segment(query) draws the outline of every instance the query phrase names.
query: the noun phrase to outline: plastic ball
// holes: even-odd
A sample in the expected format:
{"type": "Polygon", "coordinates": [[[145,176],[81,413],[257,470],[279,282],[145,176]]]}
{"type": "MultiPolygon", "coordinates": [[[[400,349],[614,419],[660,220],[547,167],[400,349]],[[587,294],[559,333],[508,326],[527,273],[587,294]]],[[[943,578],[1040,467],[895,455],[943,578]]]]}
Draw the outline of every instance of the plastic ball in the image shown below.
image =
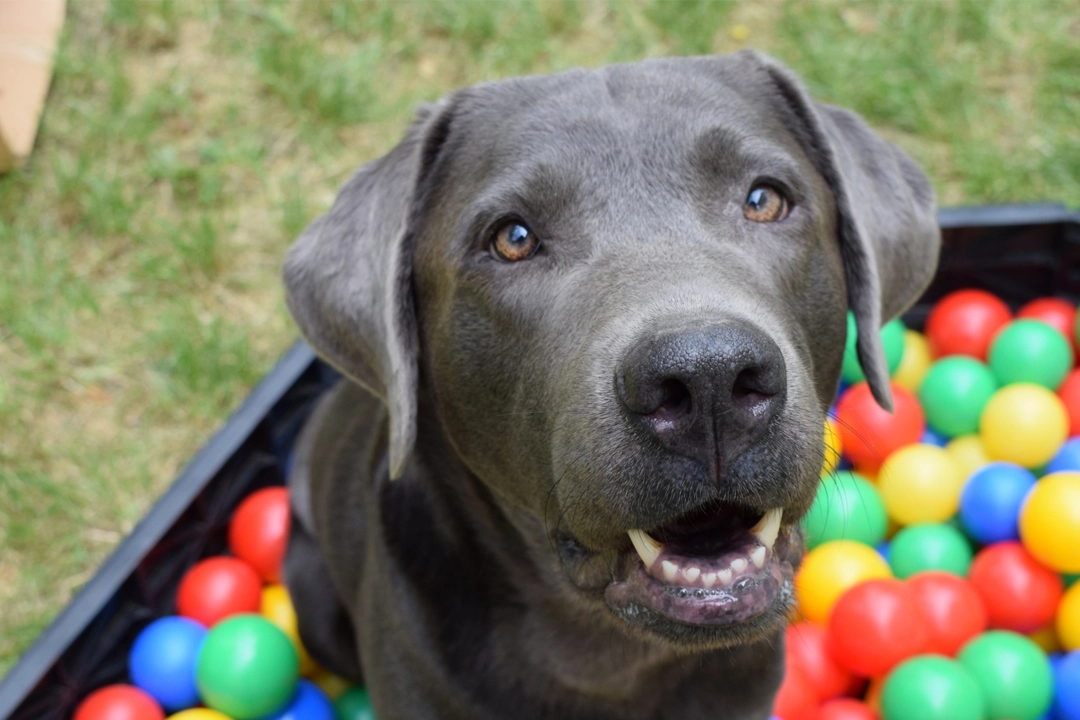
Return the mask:
{"type": "Polygon", "coordinates": [[[994,374],[1002,385],[1020,382],[1033,383],[1054,390],[1061,384],[1072,366],[1073,356],[1070,344],[1057,330],[1039,320],[1021,319],[1008,324],[994,339],[990,349],[988,363],[994,374]]]}
{"type": "Polygon", "coordinates": [[[827,418],[824,423],[824,460],[822,470],[822,475],[830,474],[836,470],[841,460],[842,446],[840,436],[837,428],[835,422],[827,418]]]}
{"type": "Polygon", "coordinates": [[[1020,511],[1019,531],[1023,543],[1038,560],[1059,572],[1070,573],[1080,572],[1080,472],[1060,472],[1044,476],[1029,493],[1020,511]]]}
{"type": "Polygon", "coordinates": [[[1047,465],[1045,469],[1046,474],[1069,471],[1080,471],[1080,438],[1073,438],[1065,442],[1047,465]]]}
{"type": "Polygon", "coordinates": [[[195,706],[200,703],[195,678],[195,667],[199,651],[207,633],[207,629],[195,621],[185,617],[165,617],[151,623],[138,635],[130,651],[128,662],[129,674],[134,684],[154,698],[166,710],[172,712],[195,706]]]}
{"type": "Polygon", "coordinates": [[[198,659],[196,674],[200,694],[205,704],[238,720],[250,720],[280,710],[292,696],[298,679],[299,661],[296,651],[288,637],[278,628],[259,615],[242,614],[223,620],[209,632],[198,659]]]}
{"type": "Polygon", "coordinates": [[[974,358],[963,356],[950,356],[935,362],[928,371],[918,391],[918,397],[922,405],[928,425],[936,431],[950,437],[970,434],[977,431],[982,410],[999,385],[989,367],[974,358]]]}
{"type": "Polygon", "coordinates": [[[928,652],[951,656],[956,654],[964,644],[986,630],[988,625],[988,616],[983,599],[967,579],[941,571],[929,571],[910,577],[906,583],[923,616],[929,637],[928,652]]]}
{"type": "Polygon", "coordinates": [[[281,711],[270,716],[265,720],[335,720],[335,711],[332,702],[321,689],[309,681],[301,679],[298,683],[296,691],[288,705],[281,711]]]}
{"type": "Polygon", "coordinates": [[[887,678],[882,690],[881,703],[884,720],[985,720],[985,704],[977,683],[968,670],[957,662],[937,655],[925,655],[907,660],[896,668],[887,678]]]}
{"type": "Polygon", "coordinates": [[[805,619],[820,624],[826,623],[834,605],[841,595],[850,588],[867,580],[892,577],[889,566],[873,548],[858,542],[847,540],[836,540],[822,544],[807,554],[795,578],[796,593],[800,612],[805,619]]]}
{"type": "Polygon", "coordinates": [[[892,376],[893,381],[913,392],[917,391],[932,362],[932,358],[929,346],[924,336],[916,331],[906,330],[904,337],[904,350],[900,365],[892,376]]]}
{"type": "Polygon", "coordinates": [[[1012,314],[1008,306],[998,298],[985,291],[968,289],[956,291],[945,296],[934,305],[926,320],[925,333],[933,355],[938,358],[951,355],[968,355],[985,361],[992,340],[1001,328],[1012,320],[1012,314]]]}
{"type": "Polygon", "coordinates": [[[1073,584],[1064,594],[1057,609],[1055,626],[1057,637],[1064,649],[1068,651],[1080,650],[1080,584],[1073,584]]]}
{"type": "Polygon", "coordinates": [[[958,660],[972,675],[980,687],[986,706],[987,720],[1036,720],[1049,708],[1053,691],[1053,679],[1049,663],[1044,653],[1028,638],[1012,632],[990,631],[969,642],[960,652],[958,660]]]}
{"type": "Polygon", "coordinates": [[[320,667],[316,667],[315,671],[311,674],[311,680],[329,697],[333,700],[335,700],[351,687],[353,683],[320,667]]]}
{"type": "Polygon", "coordinates": [[[924,430],[922,437],[919,439],[919,443],[932,445],[945,448],[949,441],[947,436],[939,434],[930,428],[924,430]]]}
{"type": "Polygon", "coordinates": [[[165,715],[158,703],[147,693],[133,686],[117,684],[103,687],[88,695],[76,708],[73,720],[164,720],[165,715]]]}
{"type": "Polygon", "coordinates": [[[987,454],[991,459],[1008,461],[1030,468],[1035,468],[1049,462],[1067,436],[1068,420],[1062,401],[1053,393],[1042,386],[1029,383],[1016,383],[1002,388],[995,393],[984,409],[980,422],[980,431],[987,454]]]}
{"type": "Polygon", "coordinates": [[[211,627],[221,620],[234,614],[258,612],[261,601],[262,582],[256,571],[243,561],[230,557],[211,557],[196,564],[185,573],[178,588],[176,602],[178,614],[193,619],[207,627],[211,627]]]}
{"type": "Polygon", "coordinates": [[[256,491],[243,500],[234,513],[229,526],[229,546],[234,555],[251,565],[266,582],[281,583],[281,568],[288,540],[290,521],[290,512],[287,488],[281,487],[271,487],[256,491]]]}
{"type": "Polygon", "coordinates": [[[232,720],[231,718],[215,710],[207,708],[191,708],[169,716],[168,720],[232,720]]]}
{"type": "Polygon", "coordinates": [[[1080,368],[1069,373],[1059,387],[1057,392],[1065,407],[1069,421],[1069,436],[1075,436],[1080,435],[1080,368]]]}
{"type": "MultiPolygon", "coordinates": [[[[900,365],[903,357],[905,346],[905,328],[901,320],[895,319],[884,326],[880,332],[881,341],[890,375],[894,373],[900,365]]],[[[849,311],[847,318],[847,332],[842,369],[842,378],[845,383],[852,384],[864,381],[865,377],[857,355],[856,345],[857,341],[857,328],[853,313],[849,311]]]]}
{"type": "Polygon", "coordinates": [[[990,462],[982,443],[981,437],[975,434],[954,438],[944,447],[952,459],[961,477],[970,478],[972,474],[990,462]]]}
{"type": "Polygon", "coordinates": [[[938,447],[922,444],[913,444],[898,450],[888,457],[882,467],[878,477],[878,487],[890,518],[902,525],[945,521],[956,513],[964,480],[961,476],[947,451],[938,447]]]}
{"type": "Polygon", "coordinates": [[[376,720],[366,688],[358,687],[352,687],[335,700],[334,705],[338,720],[376,720]]]}
{"type": "Polygon", "coordinates": [[[865,677],[881,675],[903,660],[927,650],[929,638],[924,619],[913,595],[903,582],[893,579],[879,579],[865,582],[851,588],[838,599],[830,616],[828,624],[829,646],[836,661],[849,670],[865,677]]]}
{"type": "Polygon", "coordinates": [[[969,579],[982,598],[987,610],[991,627],[1022,633],[1032,633],[1052,621],[1063,593],[1063,584],[1060,576],[1039,563],[1019,542],[1001,542],[983,549],[974,557],[969,574],[969,579]]]}
{"type": "Polygon", "coordinates": [[[972,560],[973,554],[968,541],[960,531],[947,524],[929,523],[908,526],[898,532],[890,542],[889,563],[895,577],[903,579],[924,571],[939,570],[962,576],[966,575],[972,560]]]}
{"type": "Polygon", "coordinates": [[[986,465],[969,478],[961,494],[959,518],[967,534],[979,543],[986,545],[1002,541],[1019,539],[1019,520],[1020,510],[1028,493],[1036,483],[1036,476],[1026,469],[1011,463],[998,462],[986,465]]]}
{"type": "Polygon", "coordinates": [[[1053,670],[1055,683],[1054,720],[1080,720],[1080,651],[1073,651],[1059,660],[1054,666],[1053,670]]]}
{"type": "Polygon", "coordinates": [[[828,632],[823,626],[808,622],[799,622],[788,626],[785,632],[785,656],[788,664],[798,668],[815,689],[817,696],[821,699],[827,699],[854,693],[862,684],[861,679],[849,670],[837,663],[828,647],[828,632]]]}
{"type": "Polygon", "coordinates": [[[845,455],[858,467],[876,471],[887,457],[899,448],[919,440],[925,428],[923,412],[915,396],[905,388],[892,382],[894,413],[890,413],[878,406],[865,382],[850,387],[839,400],[836,407],[837,423],[845,455]]]}
{"type": "Polygon", "coordinates": [[[1046,297],[1033,300],[1022,306],[1017,312],[1016,317],[1041,321],[1052,327],[1062,335],[1068,342],[1073,351],[1073,358],[1076,358],[1076,349],[1075,329],[1077,321],[1077,309],[1075,305],[1061,298],[1051,297],[1046,297]]]}
{"type": "Polygon", "coordinates": [[[306,675],[314,671],[315,664],[308,654],[301,641],[299,634],[297,616],[287,589],[282,585],[269,585],[262,590],[260,610],[261,614],[286,634],[292,642],[300,660],[300,674],[306,675]]]}
{"type": "Polygon", "coordinates": [[[884,506],[876,488],[864,478],[849,471],[840,471],[822,479],[813,504],[803,521],[808,548],[813,548],[825,542],[840,539],[854,540],[869,545],[875,545],[884,539],[887,527],[887,518],[884,506]]]}
{"type": "Polygon", "coordinates": [[[878,720],[878,715],[863,702],[850,698],[837,698],[826,702],[819,706],[815,713],[810,716],[809,720],[878,720]]]}
{"type": "Polygon", "coordinates": [[[774,714],[786,720],[805,720],[816,708],[820,701],[820,697],[810,681],[799,667],[787,665],[784,676],[774,701],[773,710],[774,714]]]}

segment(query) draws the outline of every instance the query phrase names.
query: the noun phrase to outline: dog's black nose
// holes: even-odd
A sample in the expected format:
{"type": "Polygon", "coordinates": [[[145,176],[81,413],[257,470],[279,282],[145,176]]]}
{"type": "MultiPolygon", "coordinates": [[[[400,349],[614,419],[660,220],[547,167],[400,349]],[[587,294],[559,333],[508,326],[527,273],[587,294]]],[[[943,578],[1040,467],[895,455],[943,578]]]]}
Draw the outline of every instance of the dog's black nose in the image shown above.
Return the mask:
{"type": "Polygon", "coordinates": [[[618,399],[630,414],[671,451],[703,463],[717,478],[728,464],[761,436],[784,401],[786,393],[786,368],[781,350],[768,335],[748,323],[733,321],[722,324],[687,330],[661,331],[639,342],[626,353],[616,374],[618,399]]]}

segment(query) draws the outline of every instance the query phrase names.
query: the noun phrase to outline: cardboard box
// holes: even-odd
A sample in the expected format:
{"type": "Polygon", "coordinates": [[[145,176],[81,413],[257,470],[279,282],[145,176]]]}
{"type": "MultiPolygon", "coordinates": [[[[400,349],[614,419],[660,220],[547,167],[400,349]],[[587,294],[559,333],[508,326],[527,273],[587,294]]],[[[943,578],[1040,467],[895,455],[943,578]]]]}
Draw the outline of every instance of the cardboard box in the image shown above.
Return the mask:
{"type": "Polygon", "coordinates": [[[32,149],[52,74],[55,54],[64,18],[65,0],[0,0],[0,171],[8,170],[24,163],[32,149]]]}

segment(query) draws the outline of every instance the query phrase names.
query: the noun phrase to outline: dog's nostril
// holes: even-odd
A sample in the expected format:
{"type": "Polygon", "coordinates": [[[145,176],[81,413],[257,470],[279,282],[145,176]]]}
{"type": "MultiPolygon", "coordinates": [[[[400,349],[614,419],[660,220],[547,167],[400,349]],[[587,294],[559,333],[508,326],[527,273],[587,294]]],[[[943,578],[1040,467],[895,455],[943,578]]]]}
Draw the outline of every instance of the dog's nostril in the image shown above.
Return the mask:
{"type": "Polygon", "coordinates": [[[690,391],[684,383],[676,379],[667,379],[660,384],[661,398],[659,405],[650,415],[656,419],[667,420],[673,420],[680,416],[690,414],[692,407],[692,397],[690,391]]]}
{"type": "Polygon", "coordinates": [[[768,386],[759,368],[747,368],[738,373],[732,386],[732,399],[737,407],[755,409],[762,406],[776,394],[768,386]]]}

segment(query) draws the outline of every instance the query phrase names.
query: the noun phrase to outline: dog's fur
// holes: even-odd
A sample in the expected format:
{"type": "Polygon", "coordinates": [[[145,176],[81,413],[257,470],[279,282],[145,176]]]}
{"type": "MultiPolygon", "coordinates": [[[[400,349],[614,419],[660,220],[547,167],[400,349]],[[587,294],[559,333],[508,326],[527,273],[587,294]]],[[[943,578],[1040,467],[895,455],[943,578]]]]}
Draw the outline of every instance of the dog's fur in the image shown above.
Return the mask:
{"type": "Polygon", "coordinates": [[[464,89],[423,110],[400,144],[347,181],[330,211],[307,228],[288,254],[284,272],[290,309],[312,347],[348,377],[321,402],[302,435],[291,480],[295,520],[285,568],[304,643],[326,668],[367,683],[379,719],[767,718],[782,674],[782,632],[791,598],[791,573],[800,556],[795,527],[814,497],[822,458],[822,421],[838,386],[848,308],[858,321],[858,354],[875,397],[886,407],[892,402],[877,328],[911,304],[932,276],[939,244],[933,189],[913,161],[846,111],[813,102],[793,74],[760,53],[742,52],[732,56],[659,60],[499,82],[464,89]],[[626,530],[653,527],[694,508],[723,501],[784,510],[786,549],[764,611],[732,621],[683,622],[625,589],[633,554],[626,530]],[[661,430],[631,399],[642,375],[670,372],[666,363],[688,367],[694,424],[661,430]],[[709,383],[745,362],[768,365],[773,388],[750,388],[770,402],[763,420],[743,414],[709,383]],[[509,218],[528,226],[542,241],[538,254],[521,262],[500,262],[488,249],[493,232],[509,218]],[[792,199],[792,214],[780,222],[753,223],[742,214],[747,192],[763,178],[792,199]]]}

